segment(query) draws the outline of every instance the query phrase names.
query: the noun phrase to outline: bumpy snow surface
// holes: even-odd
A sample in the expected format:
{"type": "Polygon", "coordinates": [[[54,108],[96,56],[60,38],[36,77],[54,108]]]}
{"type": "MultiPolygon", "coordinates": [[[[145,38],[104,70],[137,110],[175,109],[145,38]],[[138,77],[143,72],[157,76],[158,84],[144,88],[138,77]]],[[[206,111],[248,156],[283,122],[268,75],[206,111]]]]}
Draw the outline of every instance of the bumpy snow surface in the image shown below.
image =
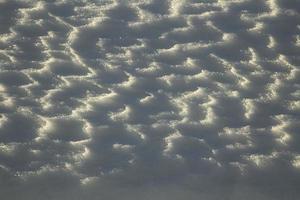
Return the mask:
{"type": "Polygon", "coordinates": [[[68,1],[0,0],[0,198],[4,200],[206,200],[296,200],[300,198],[300,5],[300,0],[80,0],[68,1]]]}

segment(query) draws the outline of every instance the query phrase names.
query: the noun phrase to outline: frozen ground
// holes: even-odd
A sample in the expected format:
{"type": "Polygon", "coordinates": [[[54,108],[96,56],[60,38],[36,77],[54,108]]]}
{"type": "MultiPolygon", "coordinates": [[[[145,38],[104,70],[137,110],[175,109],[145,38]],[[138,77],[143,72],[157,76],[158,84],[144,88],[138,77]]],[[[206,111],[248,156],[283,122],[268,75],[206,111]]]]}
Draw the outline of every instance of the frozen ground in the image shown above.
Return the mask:
{"type": "Polygon", "coordinates": [[[155,200],[296,200],[300,197],[300,0],[80,0],[68,1],[0,0],[0,195],[3,200],[155,200]]]}

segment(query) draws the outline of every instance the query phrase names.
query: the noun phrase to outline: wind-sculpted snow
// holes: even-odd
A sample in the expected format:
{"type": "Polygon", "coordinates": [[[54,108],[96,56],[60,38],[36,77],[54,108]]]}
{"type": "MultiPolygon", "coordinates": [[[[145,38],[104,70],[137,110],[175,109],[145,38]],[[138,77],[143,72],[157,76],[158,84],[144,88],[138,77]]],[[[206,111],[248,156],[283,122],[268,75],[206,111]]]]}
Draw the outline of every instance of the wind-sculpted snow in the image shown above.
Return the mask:
{"type": "Polygon", "coordinates": [[[19,1],[1,0],[0,5],[0,196],[6,200],[28,199],[53,200],[112,200],[116,199],[183,200],[251,200],[297,200],[300,195],[300,23],[300,4],[298,0],[117,0],[36,1],[30,0],[19,1]]]}

